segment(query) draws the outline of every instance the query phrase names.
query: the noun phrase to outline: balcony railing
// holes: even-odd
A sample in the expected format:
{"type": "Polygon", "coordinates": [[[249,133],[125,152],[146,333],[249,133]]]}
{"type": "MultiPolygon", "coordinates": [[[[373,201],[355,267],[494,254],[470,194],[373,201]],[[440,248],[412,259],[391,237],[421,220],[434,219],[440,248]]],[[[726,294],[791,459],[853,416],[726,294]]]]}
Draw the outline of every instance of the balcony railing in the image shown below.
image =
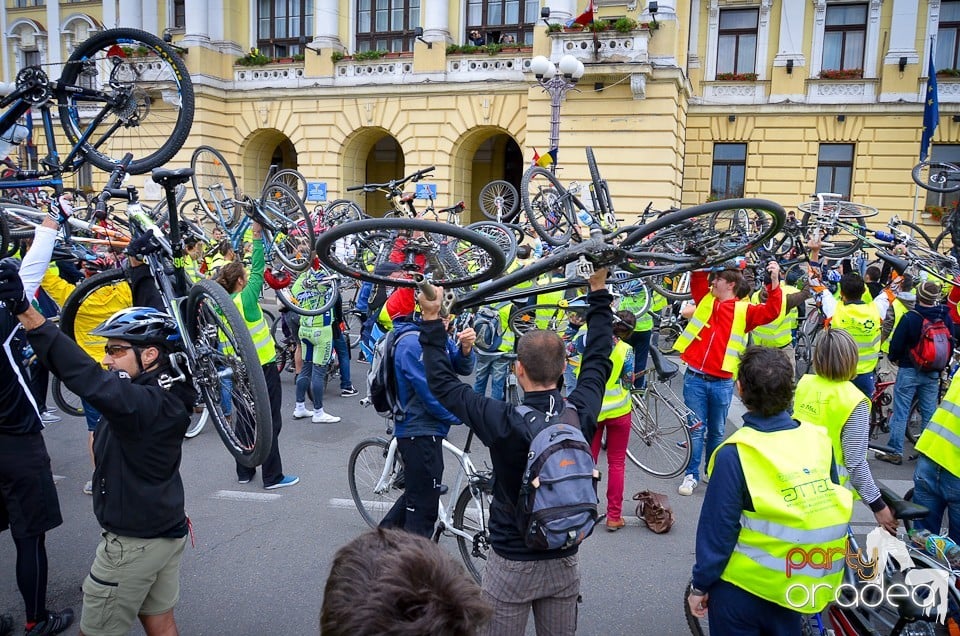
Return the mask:
{"type": "Polygon", "coordinates": [[[562,31],[551,33],[552,41],[551,57],[557,59],[568,53],[584,63],[649,63],[648,44],[650,33],[646,28],[624,33],[613,31],[603,31],[596,33],[585,31],[566,32],[562,31]]]}

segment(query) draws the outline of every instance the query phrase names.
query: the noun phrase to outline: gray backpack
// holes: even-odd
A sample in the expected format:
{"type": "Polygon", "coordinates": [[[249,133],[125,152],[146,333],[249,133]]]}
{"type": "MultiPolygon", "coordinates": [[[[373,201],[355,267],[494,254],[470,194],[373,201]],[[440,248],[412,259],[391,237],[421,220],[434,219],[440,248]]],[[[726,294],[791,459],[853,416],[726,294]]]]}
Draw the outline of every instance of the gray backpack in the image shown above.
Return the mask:
{"type": "Polygon", "coordinates": [[[600,476],[592,457],[590,446],[582,434],[576,408],[566,401],[560,415],[551,416],[527,406],[518,406],[517,410],[533,433],[516,508],[516,521],[528,548],[536,550],[553,550],[570,548],[579,544],[591,534],[599,521],[597,487],[600,476]]]}

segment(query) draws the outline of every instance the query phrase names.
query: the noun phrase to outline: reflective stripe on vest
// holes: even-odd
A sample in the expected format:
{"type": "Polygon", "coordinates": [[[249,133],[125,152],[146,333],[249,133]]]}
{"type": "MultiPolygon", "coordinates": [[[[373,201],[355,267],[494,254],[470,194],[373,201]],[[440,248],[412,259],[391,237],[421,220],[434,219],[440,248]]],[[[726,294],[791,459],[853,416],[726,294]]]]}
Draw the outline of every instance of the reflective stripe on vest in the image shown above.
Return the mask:
{"type": "MultiPolygon", "coordinates": [[[[728,444],[736,444],[746,483],[755,511],[743,510],[737,543],[721,578],[759,597],[781,606],[804,613],[817,613],[835,599],[836,588],[842,583],[846,551],[847,529],[852,513],[852,498],[849,492],[831,481],[832,450],[830,439],[822,428],[801,422],[797,428],[772,432],[762,432],[746,426],[735,432],[720,448],[728,444]],[[797,550],[835,555],[825,567],[799,566],[787,570],[788,554],[796,554],[797,550]],[[797,586],[803,587],[807,594],[798,593],[797,586]],[[819,586],[817,593],[813,594],[814,586],[819,586]]],[[[714,455],[710,460],[710,471],[713,467],[714,455]]]]}
{"type": "MultiPolygon", "coordinates": [[[[562,317],[566,313],[559,309],[555,310],[547,308],[543,308],[535,310],[535,323],[538,329],[547,329],[551,327],[551,322],[562,317]]],[[[555,291],[542,293],[537,296],[536,305],[551,305],[558,306],[558,304],[564,297],[564,290],[555,291]]],[[[552,282],[548,280],[544,283],[552,282]]]]}
{"type": "Polygon", "coordinates": [[[849,381],[837,382],[816,375],[808,374],[799,379],[794,396],[794,416],[797,420],[819,426],[825,429],[830,438],[840,478],[840,483],[852,491],[856,499],[858,496],[850,484],[841,440],[843,427],[856,407],[867,399],[861,391],[849,381]]]}
{"type": "Polygon", "coordinates": [[[632,407],[629,391],[624,387],[621,381],[621,376],[628,352],[632,349],[626,342],[618,341],[614,347],[611,356],[613,367],[607,382],[600,412],[598,416],[598,420],[612,419],[629,413],[632,407]]]}
{"type": "MultiPolygon", "coordinates": [[[[746,327],[746,314],[749,303],[744,301],[736,301],[735,304],[731,332],[729,336],[721,368],[736,377],[739,365],[739,359],[747,344],[746,327]]],[[[716,297],[709,292],[699,303],[687,326],[678,338],[673,347],[682,354],[695,338],[699,338],[699,333],[708,322],[712,314],[716,297]]]]}
{"type": "Polygon", "coordinates": [[[857,374],[869,373],[874,370],[879,359],[881,324],[882,320],[875,304],[838,304],[831,322],[832,327],[842,329],[851,335],[858,347],[858,359],[857,374]]]}
{"type": "Polygon", "coordinates": [[[183,259],[183,267],[188,279],[191,283],[195,283],[202,279],[203,275],[200,271],[198,262],[188,254],[184,254],[183,259]]]}
{"type": "Polygon", "coordinates": [[[960,477],[960,381],[953,380],[941,403],[916,443],[916,450],[947,470],[956,477],[960,477]]]}
{"type": "MultiPolygon", "coordinates": [[[[754,345],[780,348],[792,343],[793,331],[797,325],[797,311],[787,312],[787,294],[796,293],[797,289],[781,284],[782,297],[780,313],[772,322],[755,327],[749,334],[754,345]]],[[[760,292],[756,291],[752,298],[754,303],[760,303],[760,292]]]]}
{"type": "Polygon", "coordinates": [[[256,348],[259,361],[261,365],[265,365],[274,361],[276,357],[276,351],[271,334],[262,312],[260,318],[251,322],[246,319],[243,308],[241,294],[238,293],[233,295],[233,299],[250,333],[253,343],[256,348]]]}
{"type": "Polygon", "coordinates": [[[894,320],[892,329],[886,340],[881,343],[881,351],[884,353],[889,353],[889,346],[893,331],[895,330],[902,317],[910,310],[900,299],[896,298],[892,301],[891,305],[894,311],[894,320]]]}

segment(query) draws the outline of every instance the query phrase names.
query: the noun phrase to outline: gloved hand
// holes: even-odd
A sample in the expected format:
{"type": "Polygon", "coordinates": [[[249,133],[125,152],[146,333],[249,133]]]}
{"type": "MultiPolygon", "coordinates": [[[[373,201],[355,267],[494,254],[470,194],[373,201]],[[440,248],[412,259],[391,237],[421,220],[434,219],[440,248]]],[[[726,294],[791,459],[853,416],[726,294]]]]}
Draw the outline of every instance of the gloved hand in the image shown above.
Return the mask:
{"type": "Polygon", "coordinates": [[[72,199],[72,195],[66,194],[60,197],[59,200],[53,199],[50,201],[47,209],[48,217],[58,224],[63,224],[73,212],[72,199]]]}
{"type": "Polygon", "coordinates": [[[0,261],[0,302],[4,303],[9,311],[14,315],[22,314],[30,308],[30,303],[26,296],[23,285],[19,275],[19,265],[14,259],[8,258],[0,261]]]}
{"type": "Polygon", "coordinates": [[[124,251],[128,255],[138,258],[155,252],[159,250],[161,246],[155,239],[152,228],[136,238],[132,239],[124,251]]]}

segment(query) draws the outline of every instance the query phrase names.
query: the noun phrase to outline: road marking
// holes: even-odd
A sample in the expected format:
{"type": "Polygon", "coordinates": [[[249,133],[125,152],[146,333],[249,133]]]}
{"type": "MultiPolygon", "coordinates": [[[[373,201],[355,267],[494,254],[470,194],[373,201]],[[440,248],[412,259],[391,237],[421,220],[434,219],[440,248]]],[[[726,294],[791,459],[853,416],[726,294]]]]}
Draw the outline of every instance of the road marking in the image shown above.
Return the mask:
{"type": "Polygon", "coordinates": [[[53,474],[53,479],[55,483],[56,483],[65,479],[66,479],[66,476],[53,474]]]}
{"type": "Polygon", "coordinates": [[[279,494],[264,493],[239,491],[219,490],[212,495],[212,498],[235,500],[249,500],[270,501],[278,499],[283,496],[279,494]]]}
{"type": "MultiPolygon", "coordinates": [[[[353,499],[337,498],[331,498],[328,502],[329,506],[334,508],[349,509],[357,509],[353,499]]],[[[377,510],[388,511],[392,506],[394,502],[382,501],[363,501],[364,508],[371,510],[377,510]]]]}

